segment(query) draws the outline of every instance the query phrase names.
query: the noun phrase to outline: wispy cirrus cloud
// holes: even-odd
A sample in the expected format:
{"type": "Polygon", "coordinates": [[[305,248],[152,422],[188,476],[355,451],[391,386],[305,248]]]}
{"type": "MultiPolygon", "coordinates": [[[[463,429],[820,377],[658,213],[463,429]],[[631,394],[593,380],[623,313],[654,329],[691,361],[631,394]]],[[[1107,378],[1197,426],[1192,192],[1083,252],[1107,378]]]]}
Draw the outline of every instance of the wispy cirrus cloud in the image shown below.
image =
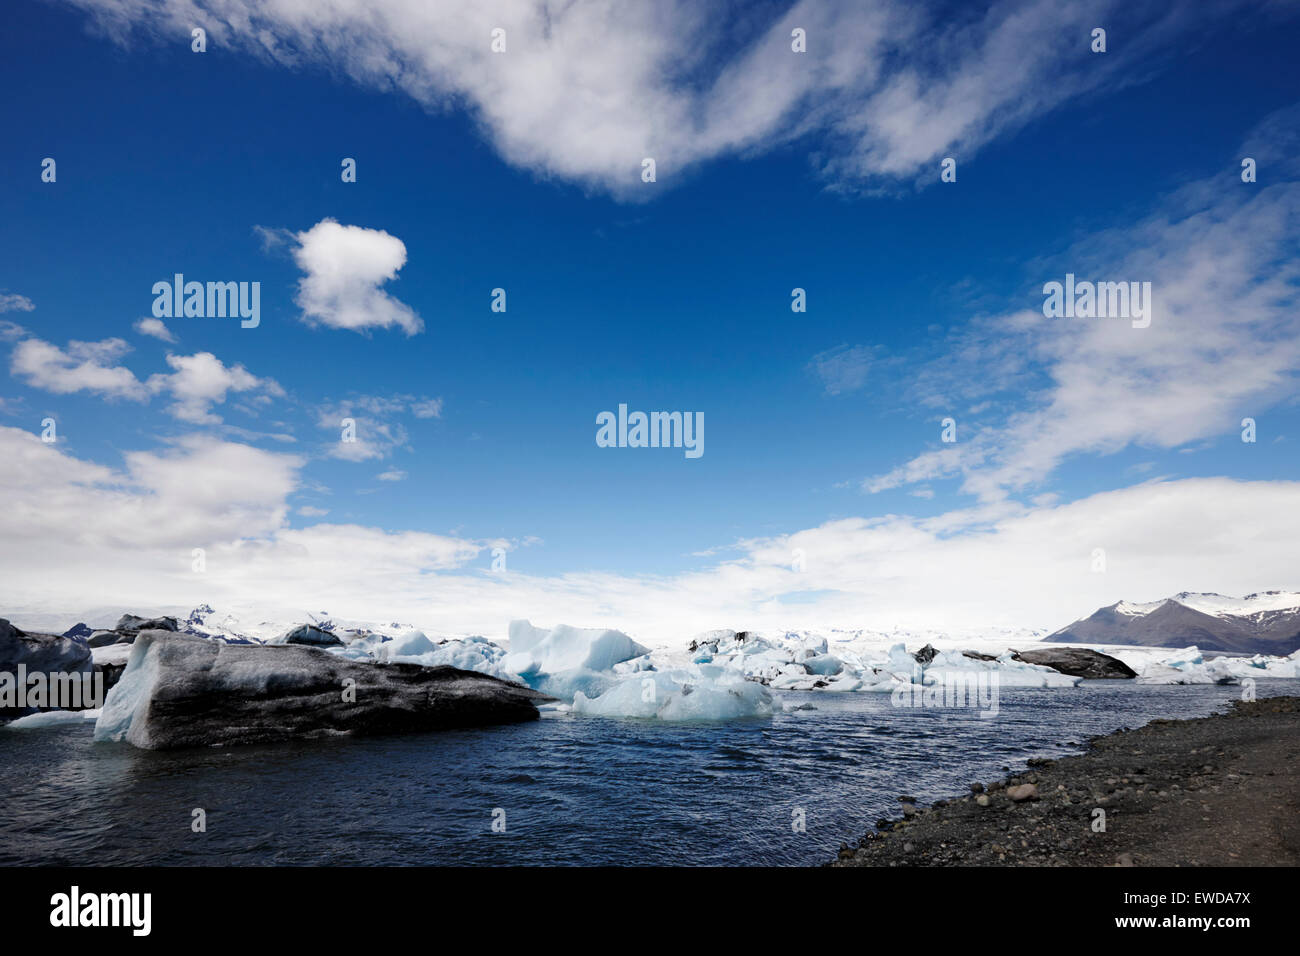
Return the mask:
{"type": "MultiPolygon", "coordinates": [[[[401,419],[408,415],[420,421],[442,417],[443,399],[400,393],[386,395],[364,394],[352,395],[339,400],[327,400],[316,408],[316,426],[338,437],[328,445],[327,456],[343,460],[355,462],[384,459],[400,448],[409,448],[410,433],[401,419]]],[[[378,476],[382,480],[401,480],[406,473],[398,469],[390,469],[378,476]]]]}
{"type": "MultiPolygon", "coordinates": [[[[1300,365],[1300,163],[1272,165],[1269,183],[1243,183],[1232,159],[1222,174],[1175,191],[1142,219],[1087,238],[1035,265],[1040,272],[1025,290],[1026,306],[973,321],[954,334],[944,353],[916,372],[913,393],[926,408],[953,412],[973,406],[984,409],[959,421],[960,441],[918,454],[892,471],[866,479],[864,489],[874,492],[939,478],[962,477],[962,490],[989,500],[1036,486],[1073,455],[1109,454],[1133,445],[1169,449],[1239,431],[1243,417],[1255,417],[1298,392],[1300,365]],[[1084,280],[1150,281],[1155,305],[1150,326],[1142,329],[1118,318],[1044,318],[1040,286],[1069,272],[1084,280]]],[[[1300,107],[1268,118],[1252,139],[1290,128],[1300,120],[1300,107]]]]}
{"type": "Polygon", "coordinates": [[[346,399],[340,402],[323,404],[317,411],[317,427],[323,431],[335,433],[336,439],[328,444],[326,454],[330,457],[353,462],[384,459],[398,448],[409,447],[409,434],[403,423],[387,418],[385,412],[375,410],[374,406],[355,399],[346,399]]]}
{"type": "Polygon", "coordinates": [[[747,155],[811,136],[817,168],[834,184],[875,187],[937,177],[937,160],[952,154],[968,160],[981,147],[1082,94],[1141,81],[1195,38],[1237,14],[1287,16],[1286,7],[1257,0],[1222,0],[1214,4],[1169,4],[1150,0],[1002,0],[982,7],[910,0],[810,0],[743,11],[720,0],[628,0],[619,4],[496,0],[336,0],[327,4],[269,4],[246,0],[70,0],[122,43],[135,34],[175,37],[203,25],[215,43],[291,68],[321,64],[371,88],[400,91],[433,110],[465,107],[506,162],[635,200],[652,195],[640,181],[642,158],[655,157],[661,183],[669,183],[683,170],[723,155],[747,155]],[[1113,31],[1106,55],[1090,53],[1090,30],[1100,25],[1113,31]],[[492,52],[494,29],[505,30],[505,52],[492,52]],[[805,31],[806,53],[792,50],[794,30],[805,31]]]}
{"type": "Polygon", "coordinates": [[[411,399],[410,410],[415,417],[421,419],[440,418],[445,404],[441,398],[434,399],[423,399],[417,400],[411,399]]]}
{"type": "Polygon", "coordinates": [[[869,373],[875,361],[876,351],[869,347],[843,345],[814,355],[809,364],[809,368],[821,380],[827,394],[838,395],[859,390],[867,384],[869,373]]]}
{"type": "Polygon", "coordinates": [[[0,313],[18,311],[27,312],[34,311],[35,306],[31,299],[23,295],[17,294],[0,292],[0,313]]]}

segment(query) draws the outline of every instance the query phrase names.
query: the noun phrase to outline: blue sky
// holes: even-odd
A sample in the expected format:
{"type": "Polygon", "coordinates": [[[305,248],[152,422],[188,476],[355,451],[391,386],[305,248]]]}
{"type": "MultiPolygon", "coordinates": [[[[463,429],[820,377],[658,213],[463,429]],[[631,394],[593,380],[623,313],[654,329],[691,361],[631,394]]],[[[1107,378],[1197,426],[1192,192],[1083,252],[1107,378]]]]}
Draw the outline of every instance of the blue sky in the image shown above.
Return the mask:
{"type": "MultiPolygon", "coordinates": [[[[575,623],[635,622],[674,593],[699,593],[682,625],[710,626],[708,595],[734,616],[827,602],[818,620],[854,626],[909,618],[883,598],[930,586],[907,577],[948,536],[1018,536],[1014,523],[1066,521],[1070,512],[1121,513],[1107,493],[1186,497],[1189,514],[1234,495],[1231,520],[1250,526],[1294,488],[1298,417],[1292,356],[1296,182],[1297,26],[1283,5],[1228,3],[1214,14],[1141,5],[997,4],[983,17],[966,7],[877,5],[885,35],[852,4],[814,3],[705,8],[688,39],[630,3],[625,18],[567,13],[572,37],[604,36],[600,61],[556,82],[586,52],[520,18],[497,61],[485,50],[492,5],[438,22],[397,3],[387,27],[341,5],[338,22],[253,11],[274,49],[204,9],[209,50],[194,54],[181,4],[19,2],[0,41],[6,147],[0,154],[0,296],[6,296],[0,428],[40,434],[42,418],[57,420],[58,443],[24,449],[39,465],[10,477],[7,491],[38,496],[40,468],[102,467],[68,491],[68,524],[37,516],[10,534],[72,538],[99,555],[85,572],[105,595],[170,605],[224,590],[208,578],[108,580],[105,564],[160,569],[193,546],[224,554],[287,547],[298,530],[339,556],[331,572],[351,581],[344,526],[378,534],[375,554],[419,552],[392,567],[400,595],[367,584],[345,601],[358,615],[412,602],[423,586],[476,604],[470,616],[429,611],[432,626],[483,628],[517,613],[572,614],[575,623]],[[393,280],[370,285],[419,316],[423,331],[339,328],[303,315],[301,238],[325,219],[399,238],[406,257],[393,280]],[[1070,271],[1100,279],[1152,279],[1168,307],[1150,330],[1059,325],[1039,315],[1042,284],[1070,271]],[[262,317],[256,330],[219,318],[165,318],[170,343],[134,330],[151,311],[153,282],[179,272],[198,280],[260,281],[262,317]],[[706,453],[596,447],[595,415],[618,407],[703,412],[706,453]],[[840,25],[836,40],[811,25],[808,58],[853,79],[816,81],[779,109],[751,57],[790,53],[788,24],[840,25]],[[90,506],[179,528],[201,511],[192,532],[145,542],[75,520],[90,506]],[[204,353],[255,384],[220,394],[167,360],[204,353]],[[832,579],[777,579],[800,534],[837,569],[832,579]],[[371,457],[340,447],[335,421],[356,416],[371,457]],[[636,158],[662,149],[658,182],[640,183],[636,158]],[[1259,183],[1239,181],[1245,148],[1261,153],[1259,183]],[[510,582],[489,575],[495,545],[509,549],[510,582]],[[97,385],[100,369],[126,369],[139,385],[97,385]],[[86,370],[70,344],[109,342],[86,370]],[[1108,27],[1107,53],[1087,51],[1092,24],[1108,27]],[[943,417],[958,420],[957,446],[938,441],[943,417]],[[957,183],[938,182],[943,156],[958,159],[957,183]],[[1258,442],[1240,441],[1242,416],[1258,419],[1258,442]],[[340,182],[341,158],[357,159],[358,182],[340,182]],[[792,288],[807,289],[808,312],[791,313],[792,288]],[[57,182],[40,181],[42,158],[56,158],[57,182]],[[495,287],[507,290],[508,312],[489,311],[495,287]],[[883,521],[897,538],[862,541],[883,521]],[[250,491],[247,471],[276,475],[250,491]],[[209,482],[209,496],[176,491],[209,482]]],[[[1244,576],[1236,557],[1260,544],[1211,532],[1138,557],[1104,586],[1069,580],[1038,605],[956,599],[943,621],[975,612],[1056,626],[1104,596],[1150,599],[1152,589],[1291,587],[1284,555],[1244,576]]],[[[91,600],[44,584],[72,559],[34,544],[46,563],[10,600],[25,608],[91,600]]],[[[290,583],[248,593],[264,576],[245,566],[225,586],[248,602],[301,604],[318,595],[290,583]]],[[[971,537],[973,560],[948,572],[968,579],[1002,552],[971,537]]],[[[326,598],[342,585],[306,572],[326,598]]]]}

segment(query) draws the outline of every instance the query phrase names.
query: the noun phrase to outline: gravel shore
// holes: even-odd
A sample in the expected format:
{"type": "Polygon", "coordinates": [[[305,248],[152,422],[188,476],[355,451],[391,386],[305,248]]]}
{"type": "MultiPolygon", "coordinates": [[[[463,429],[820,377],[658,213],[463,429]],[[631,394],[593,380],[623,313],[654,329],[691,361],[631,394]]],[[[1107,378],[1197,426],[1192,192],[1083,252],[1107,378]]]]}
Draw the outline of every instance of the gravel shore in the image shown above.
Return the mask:
{"type": "Polygon", "coordinates": [[[923,808],[900,796],[903,818],[881,822],[855,846],[842,846],[834,866],[953,866],[1014,865],[1047,866],[1293,866],[1300,862],[1300,697],[1274,697],[1252,702],[1236,702],[1227,713],[1191,720],[1157,720],[1141,728],[1092,738],[1086,754],[1055,760],[1031,760],[1029,770],[996,782],[972,782],[970,793],[923,808]]]}

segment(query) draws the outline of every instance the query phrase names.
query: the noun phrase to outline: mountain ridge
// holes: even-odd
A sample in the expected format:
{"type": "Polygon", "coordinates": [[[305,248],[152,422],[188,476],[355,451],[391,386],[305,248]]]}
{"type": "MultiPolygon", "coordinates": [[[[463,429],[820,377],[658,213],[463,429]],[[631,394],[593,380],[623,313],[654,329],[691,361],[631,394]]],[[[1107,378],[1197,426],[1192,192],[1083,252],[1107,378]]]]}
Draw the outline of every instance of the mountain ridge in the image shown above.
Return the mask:
{"type": "Polygon", "coordinates": [[[1286,655],[1300,648],[1300,592],[1270,589],[1235,599],[1212,592],[1185,592],[1155,602],[1141,603],[1118,601],[1045,637],[1044,642],[1063,643],[1116,644],[1153,647],[1180,647],[1194,645],[1204,650],[1234,653],[1286,655]]]}

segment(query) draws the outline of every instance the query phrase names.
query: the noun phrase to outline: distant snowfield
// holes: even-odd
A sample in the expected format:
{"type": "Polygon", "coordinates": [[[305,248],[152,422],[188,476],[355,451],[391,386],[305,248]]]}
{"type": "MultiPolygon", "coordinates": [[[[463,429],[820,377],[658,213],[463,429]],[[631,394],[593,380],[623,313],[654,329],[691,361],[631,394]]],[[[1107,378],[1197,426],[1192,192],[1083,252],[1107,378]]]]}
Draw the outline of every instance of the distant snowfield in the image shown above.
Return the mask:
{"type": "MultiPolygon", "coordinates": [[[[440,638],[459,639],[475,636],[486,638],[508,649],[510,619],[503,619],[499,632],[446,632],[421,621],[384,621],[338,617],[325,610],[278,609],[230,606],[215,609],[205,604],[196,608],[173,606],[150,607],[136,611],[150,617],[175,616],[185,631],[228,640],[270,641],[299,624],[310,623],[328,630],[370,632],[392,636],[414,629],[440,638]]],[[[972,649],[1013,648],[1042,640],[1049,631],[1045,628],[988,627],[940,630],[917,628],[818,630],[832,643],[876,643],[885,648],[899,642],[919,648],[927,643],[941,649],[972,649]]],[[[35,631],[61,633],[79,621],[95,629],[110,628],[127,609],[117,606],[89,609],[74,614],[17,609],[7,615],[16,626],[35,631]]],[[[629,628],[628,635],[652,650],[684,649],[695,635],[690,632],[679,635],[643,634],[629,628]]],[[[766,631],[762,633],[813,634],[812,630],[792,627],[788,630],[766,631]]]]}
{"type": "Polygon", "coordinates": [[[1180,593],[1175,599],[1187,606],[1211,615],[1220,616],[1226,615],[1247,617],[1266,612],[1293,609],[1300,606],[1300,594],[1289,591],[1271,591],[1249,595],[1242,600],[1211,593],[1180,593]]]}

